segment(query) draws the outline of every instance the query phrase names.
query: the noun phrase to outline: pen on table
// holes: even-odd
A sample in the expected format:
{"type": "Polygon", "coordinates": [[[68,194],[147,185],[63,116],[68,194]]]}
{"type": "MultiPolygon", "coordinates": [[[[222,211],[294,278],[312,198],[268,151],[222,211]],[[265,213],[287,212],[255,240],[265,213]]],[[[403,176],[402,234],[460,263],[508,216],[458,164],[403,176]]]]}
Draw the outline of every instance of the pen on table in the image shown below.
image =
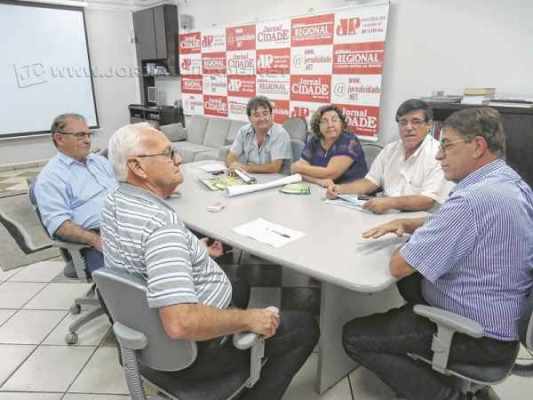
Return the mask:
{"type": "Polygon", "coordinates": [[[283,237],[288,238],[289,238],[290,240],[291,236],[285,233],[280,232],[275,230],[270,230],[270,231],[279,235],[283,237]]]}

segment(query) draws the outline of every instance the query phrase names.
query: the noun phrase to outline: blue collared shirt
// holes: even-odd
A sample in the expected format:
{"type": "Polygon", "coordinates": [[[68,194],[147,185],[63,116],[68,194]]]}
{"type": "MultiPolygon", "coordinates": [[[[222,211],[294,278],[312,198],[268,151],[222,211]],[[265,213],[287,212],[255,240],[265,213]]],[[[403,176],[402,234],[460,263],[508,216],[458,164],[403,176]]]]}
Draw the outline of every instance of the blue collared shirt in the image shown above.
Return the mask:
{"type": "Polygon", "coordinates": [[[281,125],[273,124],[271,128],[268,132],[264,142],[260,147],[258,147],[254,128],[250,123],[240,128],[232,145],[230,151],[239,157],[239,162],[245,164],[251,163],[256,164],[265,164],[280,159],[285,160],[284,170],[288,167],[292,158],[292,154],[290,142],[290,138],[287,132],[281,125]]]}
{"type": "Polygon", "coordinates": [[[400,251],[403,258],[425,278],[422,282],[422,294],[429,304],[461,315],[476,321],[483,326],[486,336],[501,340],[514,340],[518,339],[517,322],[525,305],[526,297],[533,283],[533,194],[531,189],[514,170],[501,160],[496,160],[473,172],[458,183],[449,198],[434,216],[413,234],[410,240],[400,251]]]}
{"type": "Polygon", "coordinates": [[[100,225],[100,218],[105,196],[118,185],[110,163],[106,158],[95,154],[89,154],[85,163],[80,162],[58,151],[56,156],[50,160],[40,173],[35,184],[34,192],[43,222],[49,234],[52,235],[68,219],[86,229],[98,229],[100,225]]]}

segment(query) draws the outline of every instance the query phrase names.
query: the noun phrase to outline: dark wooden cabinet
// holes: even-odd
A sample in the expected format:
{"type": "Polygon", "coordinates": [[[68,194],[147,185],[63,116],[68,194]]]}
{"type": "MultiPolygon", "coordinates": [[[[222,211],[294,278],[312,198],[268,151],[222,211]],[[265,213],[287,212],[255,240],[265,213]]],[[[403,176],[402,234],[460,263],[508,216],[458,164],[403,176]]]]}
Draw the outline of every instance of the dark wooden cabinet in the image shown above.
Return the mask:
{"type": "MultiPolygon", "coordinates": [[[[506,160],[509,165],[518,172],[529,185],[533,187],[533,108],[509,107],[496,106],[492,107],[498,110],[502,117],[506,138],[506,160]]],[[[443,121],[454,112],[460,110],[470,107],[480,107],[456,103],[430,103],[434,113],[434,121],[443,121]]]]}
{"type": "Polygon", "coordinates": [[[133,21],[137,54],[137,58],[139,69],[142,73],[139,78],[142,100],[147,104],[149,103],[147,97],[147,88],[155,85],[155,76],[171,75],[172,76],[179,75],[179,64],[177,48],[178,22],[177,6],[166,4],[155,7],[138,11],[133,13],[133,21]]]}
{"type": "Polygon", "coordinates": [[[177,74],[177,66],[176,37],[178,33],[178,24],[177,7],[174,5],[163,5],[139,11],[133,13],[133,20],[137,50],[137,54],[140,61],[159,61],[164,60],[168,71],[171,75],[177,74]]]}

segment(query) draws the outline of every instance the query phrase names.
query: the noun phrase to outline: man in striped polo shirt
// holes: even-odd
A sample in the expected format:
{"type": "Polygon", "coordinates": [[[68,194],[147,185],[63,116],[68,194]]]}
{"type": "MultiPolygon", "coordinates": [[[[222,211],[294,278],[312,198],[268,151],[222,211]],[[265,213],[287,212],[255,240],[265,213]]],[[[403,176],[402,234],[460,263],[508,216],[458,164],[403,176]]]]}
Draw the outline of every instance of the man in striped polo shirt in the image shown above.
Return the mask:
{"type": "MultiPolygon", "coordinates": [[[[466,399],[464,395],[447,380],[424,363],[412,360],[406,353],[415,353],[431,358],[431,340],[437,328],[430,321],[414,314],[413,304],[428,304],[463,316],[478,322],[484,329],[484,337],[477,339],[458,333],[453,338],[450,359],[484,365],[503,363],[514,359],[517,350],[518,322],[532,284],[533,269],[533,194],[530,187],[503,160],[505,148],[505,138],[499,113],[491,108],[475,108],[456,112],[445,121],[443,135],[437,156],[447,179],[457,183],[449,198],[435,215],[427,219],[399,219],[371,230],[362,235],[367,238],[376,238],[388,233],[402,234],[412,233],[410,240],[392,255],[389,268],[393,277],[402,278],[398,286],[408,304],[384,313],[350,321],[344,326],[343,343],[348,354],[355,360],[374,372],[400,396],[410,400],[466,399]]],[[[494,398],[495,393],[490,389],[477,398],[494,398]]]]}
{"type": "Polygon", "coordinates": [[[270,309],[232,309],[232,283],[212,258],[222,254],[222,246],[219,241],[208,247],[189,231],[166,200],[183,180],[180,170],[181,159],[175,152],[165,135],[146,124],[136,124],[122,127],[111,138],[109,144],[109,158],[120,184],[106,199],[102,215],[102,233],[106,267],[125,270],[142,275],[146,279],[148,306],[159,309],[161,322],[167,334],[172,338],[198,341],[198,357],[190,368],[190,376],[208,380],[210,376],[219,375],[236,368],[249,368],[247,363],[238,362],[249,357],[247,353],[235,349],[230,341],[220,339],[224,336],[244,331],[251,331],[266,337],[265,354],[268,360],[262,371],[260,381],[243,395],[241,399],[280,399],[293,377],[312,351],[319,337],[317,323],[309,313],[285,312],[280,314],[270,309]]]}

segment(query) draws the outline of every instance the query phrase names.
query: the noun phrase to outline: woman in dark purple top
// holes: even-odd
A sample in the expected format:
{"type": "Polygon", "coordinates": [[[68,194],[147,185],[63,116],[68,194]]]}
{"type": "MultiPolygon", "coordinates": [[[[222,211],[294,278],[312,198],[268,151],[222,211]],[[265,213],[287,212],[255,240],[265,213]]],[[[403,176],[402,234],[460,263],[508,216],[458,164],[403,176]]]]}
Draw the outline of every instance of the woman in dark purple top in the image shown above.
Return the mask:
{"type": "Polygon", "coordinates": [[[303,150],[301,159],[291,165],[291,173],[300,173],[305,180],[327,187],[334,183],[344,183],[363,178],[368,171],[363,150],[359,141],[355,135],[346,131],[346,119],[341,110],[336,105],[326,105],[316,111],[311,120],[311,127],[313,134],[303,150]]]}

